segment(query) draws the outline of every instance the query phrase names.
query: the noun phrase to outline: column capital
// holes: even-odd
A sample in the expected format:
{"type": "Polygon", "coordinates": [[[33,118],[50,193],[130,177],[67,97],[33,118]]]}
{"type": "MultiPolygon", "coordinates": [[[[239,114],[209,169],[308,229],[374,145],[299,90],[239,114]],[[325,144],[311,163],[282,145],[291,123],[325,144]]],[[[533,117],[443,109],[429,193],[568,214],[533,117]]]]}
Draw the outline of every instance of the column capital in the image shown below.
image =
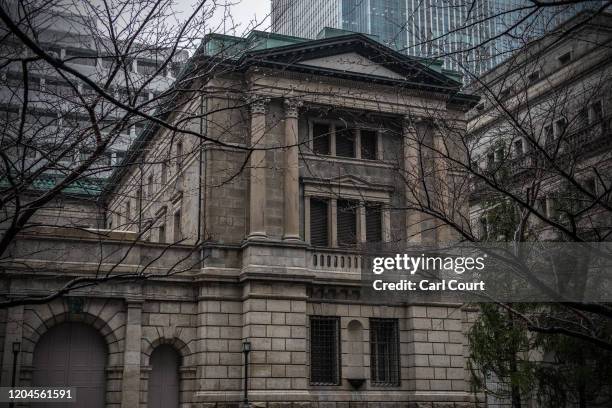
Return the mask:
{"type": "Polygon", "coordinates": [[[301,100],[293,99],[288,99],[288,98],[284,100],[285,114],[285,116],[289,118],[297,118],[298,116],[298,112],[299,108],[303,106],[303,102],[301,100]]]}
{"type": "Polygon", "coordinates": [[[267,106],[270,101],[270,98],[262,96],[251,95],[246,99],[249,106],[252,114],[265,114],[267,106]]]}

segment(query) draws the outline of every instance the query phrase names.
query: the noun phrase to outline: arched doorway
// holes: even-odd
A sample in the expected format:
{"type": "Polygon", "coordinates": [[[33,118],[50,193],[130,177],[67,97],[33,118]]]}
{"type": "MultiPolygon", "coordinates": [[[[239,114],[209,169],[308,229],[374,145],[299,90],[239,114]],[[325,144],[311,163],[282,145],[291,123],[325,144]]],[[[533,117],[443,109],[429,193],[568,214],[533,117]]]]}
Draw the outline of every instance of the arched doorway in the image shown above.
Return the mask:
{"type": "Polygon", "coordinates": [[[45,387],[57,387],[64,386],[77,387],[76,403],[60,404],[56,403],[45,405],[55,407],[65,406],[71,408],[103,408],[105,404],[106,376],[105,371],[107,356],[106,345],[103,339],[95,329],[83,323],[63,323],[52,328],[41,337],[34,350],[33,361],[33,386],[45,387]]]}
{"type": "Polygon", "coordinates": [[[150,363],[152,370],[149,378],[148,391],[148,408],[179,408],[179,386],[180,382],[179,375],[179,369],[181,362],[181,356],[171,345],[163,344],[155,348],[150,358],[150,363]]]}

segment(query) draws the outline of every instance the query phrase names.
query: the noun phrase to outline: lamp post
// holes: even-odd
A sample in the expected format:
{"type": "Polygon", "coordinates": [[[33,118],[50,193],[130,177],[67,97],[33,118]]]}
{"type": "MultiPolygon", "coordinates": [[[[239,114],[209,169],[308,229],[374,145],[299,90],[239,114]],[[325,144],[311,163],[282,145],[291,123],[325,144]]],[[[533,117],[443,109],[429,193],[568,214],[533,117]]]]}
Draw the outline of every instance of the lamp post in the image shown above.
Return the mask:
{"type": "Polygon", "coordinates": [[[243,408],[249,408],[250,404],[248,398],[248,356],[251,350],[251,343],[246,339],[242,344],[242,351],[244,355],[244,391],[243,408]]]}
{"type": "MultiPolygon", "coordinates": [[[[16,384],[17,358],[19,354],[21,345],[20,342],[13,342],[12,345],[13,358],[12,373],[11,384],[11,388],[15,388],[16,384]]],[[[14,406],[14,401],[10,401],[9,406],[9,408],[13,408],[14,406]]]]}

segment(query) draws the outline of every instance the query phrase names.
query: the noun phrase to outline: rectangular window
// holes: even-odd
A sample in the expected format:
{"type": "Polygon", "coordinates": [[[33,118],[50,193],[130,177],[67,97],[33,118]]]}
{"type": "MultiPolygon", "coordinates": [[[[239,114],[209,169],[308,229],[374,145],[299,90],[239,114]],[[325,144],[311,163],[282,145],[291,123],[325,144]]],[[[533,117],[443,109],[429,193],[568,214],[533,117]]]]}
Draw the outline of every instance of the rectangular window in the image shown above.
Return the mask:
{"type": "Polygon", "coordinates": [[[598,101],[591,104],[591,116],[590,123],[596,123],[602,120],[603,116],[603,109],[602,102],[598,101]]]}
{"type": "Polygon", "coordinates": [[[329,155],[330,151],[330,132],[329,125],[325,124],[321,124],[315,123],[313,126],[313,153],[318,154],[325,155],[329,155]]]}
{"type": "Polygon", "coordinates": [[[558,138],[562,136],[565,132],[567,123],[565,119],[564,118],[557,120],[555,123],[555,138],[558,138]]]}
{"type": "Polygon", "coordinates": [[[177,171],[178,171],[182,168],[183,162],[183,146],[182,142],[177,142],[176,147],[176,161],[177,171]]]}
{"type": "Polygon", "coordinates": [[[131,200],[129,199],[126,201],[125,214],[126,223],[129,223],[131,218],[131,200]]]}
{"type": "Polygon", "coordinates": [[[181,229],[182,227],[181,216],[181,212],[179,209],[174,215],[174,223],[173,227],[174,231],[174,242],[179,242],[182,238],[182,233],[181,229]]]}
{"type": "Polygon", "coordinates": [[[340,344],[339,321],[338,317],[313,316],[310,319],[310,380],[312,384],[321,385],[340,385],[340,380],[339,370],[340,364],[340,344]]]}
{"type": "Polygon", "coordinates": [[[167,165],[165,161],[162,161],[161,164],[161,182],[162,186],[165,186],[167,181],[167,165]]]}
{"type": "Polygon", "coordinates": [[[516,156],[519,156],[523,154],[523,141],[519,139],[514,141],[514,151],[516,156]]]}
{"type": "Polygon", "coordinates": [[[528,75],[528,80],[530,84],[532,84],[536,82],[540,79],[540,71],[535,71],[528,75]]]}
{"type": "Polygon", "coordinates": [[[561,65],[565,65],[569,63],[572,59],[571,54],[571,52],[567,52],[558,57],[558,60],[561,65]]]}
{"type": "Polygon", "coordinates": [[[377,131],[363,130],[361,132],[361,158],[369,160],[377,160],[377,131]]]}
{"type": "Polygon", "coordinates": [[[158,242],[161,243],[166,243],[166,228],[165,224],[161,224],[159,227],[158,232],[159,233],[158,238],[158,242]]]}
{"type": "Polygon", "coordinates": [[[354,246],[357,241],[357,212],[358,204],[356,201],[344,200],[337,200],[337,241],[339,246],[354,246]]]}
{"type": "Polygon", "coordinates": [[[153,195],[153,176],[151,173],[148,177],[147,182],[147,190],[148,198],[151,199],[153,195]]]}
{"type": "Polygon", "coordinates": [[[399,367],[399,362],[400,358],[399,351],[399,344],[398,321],[395,319],[371,319],[370,322],[371,363],[370,361],[372,383],[377,385],[396,386],[400,384],[399,367]]]}
{"type": "Polygon", "coordinates": [[[342,128],[338,127],[336,130],[336,156],[345,157],[355,157],[355,138],[351,130],[346,128],[342,128]]]}
{"type": "Polygon", "coordinates": [[[374,203],[367,203],[365,208],[366,214],[366,242],[382,242],[382,208],[380,204],[374,203]]]}
{"type": "Polygon", "coordinates": [[[328,201],[326,200],[315,198],[310,198],[310,225],[311,245],[325,247],[329,246],[328,233],[328,201]]]}
{"type": "Polygon", "coordinates": [[[576,119],[576,128],[579,129],[586,127],[589,123],[589,115],[588,110],[585,106],[578,111],[578,113],[576,119]]]}
{"type": "Polygon", "coordinates": [[[552,125],[549,125],[544,127],[545,143],[548,144],[552,142],[553,142],[554,138],[553,129],[552,125]]]}

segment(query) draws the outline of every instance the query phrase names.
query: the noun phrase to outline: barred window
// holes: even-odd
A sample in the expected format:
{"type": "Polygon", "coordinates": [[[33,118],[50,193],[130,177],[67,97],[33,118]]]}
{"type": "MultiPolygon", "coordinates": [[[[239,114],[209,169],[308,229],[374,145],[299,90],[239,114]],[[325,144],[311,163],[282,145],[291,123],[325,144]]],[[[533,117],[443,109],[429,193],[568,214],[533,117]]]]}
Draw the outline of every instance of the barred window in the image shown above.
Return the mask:
{"type": "Polygon", "coordinates": [[[344,128],[338,127],[336,130],[336,156],[345,157],[355,157],[355,138],[353,134],[351,129],[344,128]]]}
{"type": "Polygon", "coordinates": [[[339,370],[340,364],[340,344],[339,321],[338,317],[311,316],[310,321],[310,378],[311,384],[320,385],[340,385],[340,380],[339,370]]]}
{"type": "Polygon", "coordinates": [[[399,346],[398,323],[397,319],[370,319],[371,359],[371,375],[372,383],[377,385],[396,386],[400,384],[399,369],[399,346]]]}
{"type": "Polygon", "coordinates": [[[355,201],[347,200],[337,200],[337,241],[339,246],[354,246],[357,241],[357,214],[356,210],[359,204],[355,201]]]}
{"type": "Polygon", "coordinates": [[[313,246],[318,246],[327,247],[329,242],[328,241],[328,204],[327,200],[315,198],[310,198],[310,241],[313,246]]]}
{"type": "Polygon", "coordinates": [[[382,241],[382,222],[381,205],[376,203],[366,203],[366,242],[378,242],[382,241]]]}
{"type": "Polygon", "coordinates": [[[330,140],[329,133],[330,135],[329,125],[325,124],[319,124],[315,123],[313,126],[313,153],[318,154],[325,155],[329,155],[330,151],[330,140]]]}
{"type": "Polygon", "coordinates": [[[361,130],[361,158],[369,160],[377,160],[377,135],[375,131],[367,130],[361,130]]]}

